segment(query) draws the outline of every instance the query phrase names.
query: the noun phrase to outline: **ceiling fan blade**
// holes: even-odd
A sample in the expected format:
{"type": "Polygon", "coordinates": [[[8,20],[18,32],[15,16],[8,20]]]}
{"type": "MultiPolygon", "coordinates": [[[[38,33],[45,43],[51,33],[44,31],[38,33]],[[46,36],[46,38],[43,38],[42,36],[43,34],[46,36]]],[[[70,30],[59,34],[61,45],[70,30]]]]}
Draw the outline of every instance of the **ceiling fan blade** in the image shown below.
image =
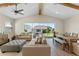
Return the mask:
{"type": "Polygon", "coordinates": [[[17,13],[23,15],[25,14],[22,13],[17,13]]]}
{"type": "Polygon", "coordinates": [[[23,11],[23,9],[17,11],[19,11],[19,12],[23,11]]]}

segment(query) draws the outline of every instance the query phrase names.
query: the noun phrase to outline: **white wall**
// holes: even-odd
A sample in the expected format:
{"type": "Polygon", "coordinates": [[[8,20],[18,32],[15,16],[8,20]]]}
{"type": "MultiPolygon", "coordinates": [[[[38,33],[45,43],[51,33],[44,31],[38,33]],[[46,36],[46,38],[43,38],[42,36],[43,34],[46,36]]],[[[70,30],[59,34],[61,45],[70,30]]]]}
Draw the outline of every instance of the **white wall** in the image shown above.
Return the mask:
{"type": "Polygon", "coordinates": [[[2,15],[0,15],[0,32],[3,32],[4,31],[5,23],[10,22],[11,22],[12,26],[12,31],[13,32],[9,33],[9,38],[13,36],[15,33],[14,29],[15,27],[15,21],[12,19],[6,16],[2,15]]]}
{"type": "Polygon", "coordinates": [[[43,16],[34,16],[26,17],[21,19],[17,19],[15,23],[15,33],[17,34],[21,34],[19,33],[24,32],[24,23],[39,22],[44,23],[46,22],[47,24],[49,22],[50,23],[54,23],[56,28],[56,32],[57,31],[61,33],[63,33],[63,20],[61,20],[57,18],[53,17],[45,16],[41,15],[43,16]]]}
{"type": "Polygon", "coordinates": [[[74,15],[76,16],[73,16],[70,18],[64,21],[65,26],[64,27],[65,32],[75,33],[79,33],[79,15],[74,15]]]}

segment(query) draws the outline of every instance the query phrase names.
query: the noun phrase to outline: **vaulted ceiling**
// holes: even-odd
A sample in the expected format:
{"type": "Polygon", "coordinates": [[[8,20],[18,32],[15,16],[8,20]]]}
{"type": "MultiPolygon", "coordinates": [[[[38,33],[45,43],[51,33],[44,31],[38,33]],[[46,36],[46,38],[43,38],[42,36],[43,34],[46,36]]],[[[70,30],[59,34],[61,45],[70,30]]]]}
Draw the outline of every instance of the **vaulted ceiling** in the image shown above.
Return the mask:
{"type": "Polygon", "coordinates": [[[74,4],[76,3],[72,4],[76,6],[72,7],[71,6],[73,5],[67,5],[69,4],[65,5],[67,4],[62,4],[58,3],[60,4],[56,3],[42,3],[44,4],[40,3],[41,4],[37,3],[26,3],[22,4],[22,3],[17,5],[19,6],[16,8],[20,9],[24,9],[23,13],[25,14],[23,15],[19,14],[15,15],[15,12],[14,14],[13,9],[15,9],[15,4],[10,4],[10,5],[9,7],[6,3],[6,6],[1,4],[0,7],[0,14],[10,17],[16,19],[25,17],[29,16],[38,15],[44,15],[56,17],[61,19],[65,19],[73,16],[74,15],[75,15],[79,14],[79,7],[78,9],[79,5],[79,4],[74,4]],[[75,7],[76,7],[76,8],[75,9],[75,7]]]}

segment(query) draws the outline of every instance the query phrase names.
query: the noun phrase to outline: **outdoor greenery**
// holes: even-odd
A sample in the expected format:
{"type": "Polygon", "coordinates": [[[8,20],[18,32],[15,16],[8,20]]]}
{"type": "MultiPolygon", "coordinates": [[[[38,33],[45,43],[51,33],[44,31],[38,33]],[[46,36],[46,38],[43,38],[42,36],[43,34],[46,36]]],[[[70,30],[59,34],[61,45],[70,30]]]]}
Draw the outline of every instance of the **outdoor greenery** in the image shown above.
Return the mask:
{"type": "Polygon", "coordinates": [[[50,33],[52,28],[49,26],[48,25],[47,29],[45,29],[44,28],[43,33],[50,33]]]}
{"type": "Polygon", "coordinates": [[[43,31],[43,36],[48,37],[53,37],[53,33],[51,31],[52,27],[48,26],[46,30],[45,28],[43,31]]]}
{"type": "Polygon", "coordinates": [[[25,32],[28,32],[26,31],[28,30],[24,29],[25,32]]]}
{"type": "Polygon", "coordinates": [[[48,37],[53,37],[53,33],[43,33],[43,36],[48,37]]]}

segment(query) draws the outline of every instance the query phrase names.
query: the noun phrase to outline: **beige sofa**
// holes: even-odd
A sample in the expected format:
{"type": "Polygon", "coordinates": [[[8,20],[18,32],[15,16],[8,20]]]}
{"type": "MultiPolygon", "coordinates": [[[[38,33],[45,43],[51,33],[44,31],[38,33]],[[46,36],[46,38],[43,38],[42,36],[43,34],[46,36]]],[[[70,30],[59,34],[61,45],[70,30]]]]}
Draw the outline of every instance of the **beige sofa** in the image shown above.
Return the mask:
{"type": "Polygon", "coordinates": [[[2,45],[8,42],[9,42],[8,35],[6,34],[0,34],[0,45],[2,45]]]}
{"type": "Polygon", "coordinates": [[[72,42],[73,52],[73,53],[79,56],[79,42],[77,43],[78,42],[74,42],[73,44],[72,42]]]}
{"type": "Polygon", "coordinates": [[[51,49],[50,47],[46,42],[45,40],[43,43],[38,42],[40,43],[34,43],[38,40],[33,40],[28,44],[26,44],[23,46],[22,53],[23,56],[50,56],[51,54],[51,49]]]}
{"type": "Polygon", "coordinates": [[[16,39],[24,39],[30,41],[31,41],[32,37],[32,34],[30,33],[26,33],[28,34],[24,34],[16,35],[16,39]]]}
{"type": "Polygon", "coordinates": [[[79,44],[77,43],[72,43],[73,45],[73,53],[77,55],[79,55],[79,46],[78,48],[79,44]]]}

